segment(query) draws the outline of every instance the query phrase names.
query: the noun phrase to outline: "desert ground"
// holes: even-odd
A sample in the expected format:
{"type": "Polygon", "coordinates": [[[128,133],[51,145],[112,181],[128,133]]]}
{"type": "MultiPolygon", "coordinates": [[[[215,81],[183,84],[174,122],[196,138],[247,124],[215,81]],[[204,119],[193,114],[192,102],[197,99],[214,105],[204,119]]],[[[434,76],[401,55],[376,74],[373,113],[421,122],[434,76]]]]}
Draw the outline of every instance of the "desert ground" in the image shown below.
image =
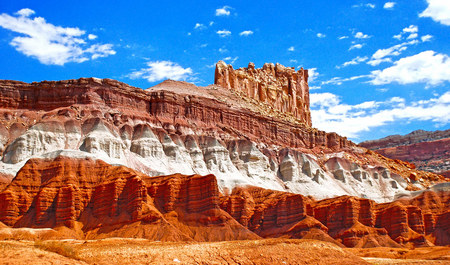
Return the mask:
{"type": "Polygon", "coordinates": [[[101,240],[52,240],[40,241],[18,240],[6,240],[0,241],[0,264],[157,264],[343,264],[347,265],[358,264],[450,264],[450,247],[433,247],[409,249],[397,248],[380,248],[358,249],[342,248],[334,244],[315,240],[277,239],[230,241],[206,243],[174,243],[150,241],[143,239],[110,238],[101,240]]]}

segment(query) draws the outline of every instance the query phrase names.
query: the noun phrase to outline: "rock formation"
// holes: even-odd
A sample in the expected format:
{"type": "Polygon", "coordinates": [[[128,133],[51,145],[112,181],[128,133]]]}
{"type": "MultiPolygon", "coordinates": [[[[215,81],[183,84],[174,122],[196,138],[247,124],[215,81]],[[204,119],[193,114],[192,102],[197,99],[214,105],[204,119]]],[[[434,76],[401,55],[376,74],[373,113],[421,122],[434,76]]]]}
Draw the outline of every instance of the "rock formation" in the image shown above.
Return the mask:
{"type": "Polygon", "coordinates": [[[448,221],[450,201],[449,185],[445,182],[432,189],[390,203],[378,204],[371,200],[347,196],[318,201],[302,195],[253,187],[237,187],[229,194],[220,194],[216,178],[212,175],[176,175],[152,177],[123,166],[113,166],[102,161],[88,158],[70,158],[63,155],[53,158],[28,160],[7,188],[0,192],[0,222],[14,228],[53,228],[51,238],[67,238],[90,239],[110,237],[135,237],[168,241],[209,241],[251,239],[276,237],[309,238],[332,242],[349,247],[404,246],[417,246],[446,245],[450,243],[449,225],[448,221]]]}
{"type": "Polygon", "coordinates": [[[435,131],[433,132],[420,130],[414,131],[404,136],[398,135],[387,136],[387,137],[381,139],[362,142],[360,145],[366,148],[371,149],[389,158],[407,161],[413,163],[418,169],[444,175],[445,177],[450,177],[450,129],[443,131],[435,131]]]}
{"type": "Polygon", "coordinates": [[[13,227],[68,227],[82,232],[86,238],[100,238],[108,236],[141,237],[157,240],[190,240],[209,241],[258,238],[219,208],[219,194],[216,178],[212,175],[201,176],[197,175],[175,175],[153,178],[122,166],[112,166],[100,160],[67,158],[60,156],[54,159],[33,159],[29,160],[6,189],[0,195],[0,222],[13,227]]]}
{"type": "MultiPolygon", "coordinates": [[[[422,189],[442,180],[437,175],[414,170],[411,165],[405,162],[391,160],[369,151],[334,133],[327,133],[307,126],[309,118],[303,120],[288,111],[267,106],[273,103],[215,85],[200,87],[185,82],[167,81],[146,90],[132,87],[118,81],[107,79],[83,78],[78,80],[50,81],[29,84],[16,81],[0,81],[0,170],[2,186],[6,185],[29,158],[52,158],[62,155],[70,157],[100,159],[110,164],[121,164],[151,176],[167,175],[176,173],[205,175],[212,174],[216,176],[220,192],[230,192],[236,187],[249,185],[306,195],[311,195],[318,199],[344,195],[363,197],[381,202],[392,201],[397,195],[417,189],[422,189]]],[[[254,70],[262,87],[270,87],[285,94],[287,84],[288,92],[297,89],[297,96],[304,92],[303,104],[307,102],[307,71],[296,72],[278,66],[271,70],[254,70]],[[267,77],[268,71],[278,73],[267,77]]],[[[307,108],[297,113],[302,115],[309,112],[307,108]]]]}
{"type": "Polygon", "coordinates": [[[272,108],[283,113],[288,113],[296,118],[308,126],[312,126],[309,105],[308,71],[303,68],[297,71],[293,68],[285,67],[277,62],[277,64],[267,63],[261,68],[257,69],[253,63],[249,63],[248,68],[241,68],[234,70],[231,65],[226,65],[224,61],[220,61],[216,64],[215,77],[215,84],[234,91],[241,93],[247,97],[267,104],[268,108],[272,108]]]}

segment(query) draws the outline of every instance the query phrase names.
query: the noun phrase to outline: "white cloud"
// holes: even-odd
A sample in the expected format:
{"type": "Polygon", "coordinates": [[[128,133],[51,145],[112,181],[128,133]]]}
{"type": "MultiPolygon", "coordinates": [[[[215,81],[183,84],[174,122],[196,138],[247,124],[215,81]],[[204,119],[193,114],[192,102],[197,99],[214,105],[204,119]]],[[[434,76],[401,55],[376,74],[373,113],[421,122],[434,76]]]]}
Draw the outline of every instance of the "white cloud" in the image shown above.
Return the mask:
{"type": "Polygon", "coordinates": [[[243,31],[238,34],[241,36],[248,36],[253,34],[254,32],[250,30],[245,30],[247,31],[243,31]]]}
{"type": "Polygon", "coordinates": [[[431,40],[433,36],[431,35],[425,35],[421,37],[422,42],[426,42],[431,40]]]}
{"type": "Polygon", "coordinates": [[[402,36],[402,33],[396,35],[395,35],[392,37],[398,40],[401,40],[402,36]]]}
{"type": "Polygon", "coordinates": [[[292,63],[297,63],[299,62],[295,59],[290,59],[289,62],[292,63]]]}
{"type": "Polygon", "coordinates": [[[24,17],[28,17],[36,13],[35,12],[35,11],[31,9],[27,8],[24,8],[15,13],[16,15],[24,17]]]}
{"type": "Polygon", "coordinates": [[[393,9],[396,4],[395,2],[386,2],[383,7],[385,9],[393,9]]]}
{"type": "Polygon", "coordinates": [[[411,34],[406,38],[409,39],[414,39],[418,37],[418,34],[417,33],[413,33],[411,34]]]}
{"type": "Polygon", "coordinates": [[[317,73],[317,68],[312,68],[308,69],[308,83],[310,82],[314,82],[317,78],[319,75],[318,71],[317,73]]]}
{"type": "Polygon", "coordinates": [[[338,69],[342,67],[345,67],[351,65],[356,65],[360,63],[364,62],[368,60],[368,57],[366,56],[362,57],[358,56],[349,61],[345,62],[340,66],[337,66],[338,69]]]}
{"type": "Polygon", "coordinates": [[[419,13],[419,17],[430,17],[431,19],[444,25],[450,26],[450,1],[446,0],[427,0],[428,4],[428,6],[420,15],[419,13]]]}
{"type": "Polygon", "coordinates": [[[371,3],[366,3],[368,4],[363,4],[355,5],[351,6],[354,8],[359,7],[366,7],[374,9],[376,7],[375,4],[371,3]]]}
{"type": "Polygon", "coordinates": [[[404,28],[402,31],[406,33],[417,33],[418,31],[418,27],[415,25],[411,25],[407,28],[404,28]]]}
{"type": "Polygon", "coordinates": [[[426,100],[422,100],[406,104],[405,99],[396,97],[381,102],[373,101],[368,101],[353,105],[342,103],[340,97],[331,93],[311,93],[310,97],[313,126],[326,131],[334,131],[342,135],[352,138],[357,138],[359,133],[394,122],[407,121],[431,121],[437,124],[448,124],[450,121],[450,91],[436,97],[426,100]]]}
{"type": "Polygon", "coordinates": [[[371,37],[366,34],[361,33],[363,32],[358,32],[354,35],[355,38],[362,39],[366,39],[371,37]]]}
{"type": "Polygon", "coordinates": [[[317,33],[316,36],[319,38],[325,38],[326,36],[326,35],[321,33],[317,33]]]}
{"type": "Polygon", "coordinates": [[[225,29],[223,30],[218,30],[216,33],[221,37],[226,37],[231,35],[231,31],[225,29]]]}
{"type": "Polygon", "coordinates": [[[196,23],[194,27],[194,29],[198,30],[202,30],[207,28],[206,27],[204,24],[200,23],[196,23]]]}
{"type": "Polygon", "coordinates": [[[355,76],[347,78],[335,77],[331,78],[330,80],[324,81],[321,82],[322,85],[330,84],[337,85],[341,85],[345,82],[352,81],[359,79],[368,77],[368,75],[358,75],[360,76],[355,76]]]}
{"type": "Polygon", "coordinates": [[[404,35],[409,34],[407,38],[408,39],[413,39],[418,37],[417,31],[418,33],[418,27],[415,25],[411,25],[408,27],[403,29],[398,35],[394,35],[393,38],[400,40],[402,39],[404,35]]]}
{"type": "Polygon", "coordinates": [[[392,83],[406,84],[417,83],[425,83],[428,85],[436,85],[446,81],[450,81],[450,59],[448,55],[444,54],[440,54],[430,50],[429,51],[425,51],[415,55],[403,58],[395,62],[394,65],[388,68],[381,70],[372,71],[371,76],[372,80],[369,82],[375,85],[380,85],[392,83]]]}
{"type": "Polygon", "coordinates": [[[287,49],[287,50],[293,52],[291,51],[295,51],[295,47],[293,46],[292,46],[287,49]]]}
{"type": "MultiPolygon", "coordinates": [[[[41,63],[49,65],[63,65],[69,62],[75,62],[80,63],[88,60],[115,54],[116,53],[112,48],[112,44],[96,44],[88,46],[85,39],[81,38],[86,32],[77,28],[56,26],[46,22],[45,18],[39,17],[30,18],[34,14],[33,10],[26,8],[18,11],[14,17],[7,14],[0,14],[0,26],[13,32],[20,34],[20,36],[14,37],[10,43],[16,50],[30,57],[38,59],[41,63]]],[[[92,40],[93,34],[89,34],[87,39],[92,40]]]]}
{"type": "Polygon", "coordinates": [[[88,34],[88,39],[91,40],[97,39],[98,36],[93,34],[88,34]]]}
{"type": "Polygon", "coordinates": [[[340,36],[338,39],[340,40],[350,38],[347,36],[340,36]]]}
{"type": "Polygon", "coordinates": [[[215,14],[217,16],[229,16],[231,12],[230,11],[231,7],[229,6],[224,6],[221,8],[216,9],[215,14]]]}
{"type": "Polygon", "coordinates": [[[237,56],[233,58],[229,56],[230,57],[223,58],[222,60],[226,62],[226,61],[230,61],[229,65],[230,63],[231,65],[235,63],[239,57],[237,56]]]}
{"type": "Polygon", "coordinates": [[[403,51],[407,49],[407,46],[415,44],[419,43],[418,42],[417,40],[411,40],[411,41],[398,44],[388,48],[384,49],[380,49],[375,52],[367,63],[368,64],[374,66],[376,66],[383,62],[392,62],[392,59],[387,57],[397,56],[400,55],[403,51]]]}
{"type": "Polygon", "coordinates": [[[229,51],[225,48],[220,48],[217,50],[221,53],[225,53],[229,51]]]}
{"type": "Polygon", "coordinates": [[[133,72],[126,77],[133,79],[145,79],[150,82],[154,82],[163,80],[167,79],[180,80],[187,80],[192,77],[193,72],[191,68],[184,68],[178,64],[170,61],[151,61],[146,63],[148,67],[147,68],[143,68],[137,71],[133,72]]]}
{"type": "Polygon", "coordinates": [[[363,44],[355,44],[351,46],[350,46],[349,50],[357,49],[361,49],[363,46],[363,44]]]}
{"type": "Polygon", "coordinates": [[[112,49],[112,44],[93,44],[95,45],[91,45],[88,49],[84,50],[88,53],[92,54],[91,57],[91,59],[95,59],[103,57],[107,57],[107,56],[116,54],[117,53],[113,50],[112,49]]]}

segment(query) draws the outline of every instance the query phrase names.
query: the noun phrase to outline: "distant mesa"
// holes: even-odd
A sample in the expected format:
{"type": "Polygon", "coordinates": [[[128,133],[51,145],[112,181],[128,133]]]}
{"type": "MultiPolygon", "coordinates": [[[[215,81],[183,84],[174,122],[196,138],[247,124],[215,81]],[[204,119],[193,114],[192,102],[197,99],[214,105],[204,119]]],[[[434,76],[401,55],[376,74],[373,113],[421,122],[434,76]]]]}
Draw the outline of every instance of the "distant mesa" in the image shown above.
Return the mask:
{"type": "Polygon", "coordinates": [[[387,157],[394,159],[399,159],[413,163],[418,169],[435,173],[440,174],[450,179],[450,129],[442,131],[431,131],[417,130],[405,135],[393,135],[377,140],[366,141],[359,144],[362,146],[371,149],[387,157]]]}

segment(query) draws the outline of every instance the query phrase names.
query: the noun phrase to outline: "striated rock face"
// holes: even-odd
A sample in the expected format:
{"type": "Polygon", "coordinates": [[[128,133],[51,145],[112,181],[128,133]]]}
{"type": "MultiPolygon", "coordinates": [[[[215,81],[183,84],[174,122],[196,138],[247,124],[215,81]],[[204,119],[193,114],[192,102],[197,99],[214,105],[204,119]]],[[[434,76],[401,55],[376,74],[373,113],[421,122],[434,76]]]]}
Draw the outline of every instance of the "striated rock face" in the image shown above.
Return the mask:
{"type": "Polygon", "coordinates": [[[387,157],[394,159],[398,159],[414,163],[418,169],[444,175],[445,177],[450,177],[450,129],[443,131],[428,131],[418,130],[402,136],[400,135],[393,135],[381,139],[362,142],[360,145],[366,148],[371,149],[387,157]]]}
{"type": "Polygon", "coordinates": [[[138,237],[156,240],[183,241],[187,240],[208,241],[248,239],[279,237],[319,239],[350,247],[403,246],[449,245],[449,221],[450,192],[447,184],[441,184],[430,190],[391,203],[379,204],[371,200],[347,196],[318,201],[302,195],[253,187],[237,187],[229,194],[220,194],[216,178],[212,175],[187,175],[176,174],[168,176],[151,177],[123,166],[113,166],[99,160],[58,156],[53,159],[30,159],[13,180],[0,194],[0,222],[12,227],[53,228],[56,237],[87,239],[111,237],[138,237]]]}
{"type": "Polygon", "coordinates": [[[423,192],[413,198],[405,198],[391,203],[379,204],[371,200],[354,197],[346,196],[318,201],[300,195],[263,189],[254,187],[248,188],[236,188],[230,195],[221,197],[221,207],[244,226],[263,237],[313,238],[342,244],[348,247],[373,247],[386,246],[390,247],[409,246],[416,246],[447,245],[449,237],[447,216],[450,204],[448,184],[442,188],[423,192]]]}
{"type": "Polygon", "coordinates": [[[15,227],[55,227],[64,226],[75,229],[81,229],[87,238],[98,238],[118,234],[122,237],[135,236],[159,240],[190,240],[211,241],[237,239],[258,238],[219,208],[219,193],[216,178],[212,175],[201,176],[197,175],[185,176],[180,174],[169,176],[152,178],[143,174],[122,166],[112,166],[100,160],[67,158],[59,156],[55,160],[32,159],[27,162],[10,185],[0,194],[0,221],[7,225],[15,227]],[[136,228],[122,227],[126,225],[139,224],[136,228]]]}
{"type": "Polygon", "coordinates": [[[247,97],[267,104],[267,106],[281,112],[290,114],[308,126],[312,126],[309,105],[308,71],[303,69],[297,71],[293,68],[285,67],[280,64],[265,63],[261,69],[255,69],[254,63],[249,63],[248,67],[234,70],[231,65],[226,65],[224,61],[219,61],[216,66],[214,83],[225,88],[241,93],[247,97]]]}
{"type": "MultiPolygon", "coordinates": [[[[123,165],[150,176],[168,175],[178,173],[186,175],[198,174],[203,175],[214,174],[221,193],[231,192],[235,187],[253,186],[311,196],[318,199],[344,195],[349,195],[372,199],[378,202],[392,201],[400,194],[427,187],[442,180],[438,175],[414,170],[409,163],[389,159],[360,147],[343,137],[314,129],[288,111],[284,112],[267,106],[270,102],[250,98],[242,93],[216,85],[201,88],[185,82],[167,81],[144,91],[110,79],[83,78],[78,80],[50,81],[29,84],[15,81],[0,81],[0,173],[4,177],[1,186],[5,186],[30,158],[53,158],[62,155],[67,157],[101,159],[107,163],[123,165]]],[[[292,71],[279,67],[274,68],[278,73],[269,78],[272,85],[283,89],[292,71]]],[[[307,82],[307,73],[303,71],[302,81],[288,82],[292,88],[302,89],[302,82],[307,82]]]]}

